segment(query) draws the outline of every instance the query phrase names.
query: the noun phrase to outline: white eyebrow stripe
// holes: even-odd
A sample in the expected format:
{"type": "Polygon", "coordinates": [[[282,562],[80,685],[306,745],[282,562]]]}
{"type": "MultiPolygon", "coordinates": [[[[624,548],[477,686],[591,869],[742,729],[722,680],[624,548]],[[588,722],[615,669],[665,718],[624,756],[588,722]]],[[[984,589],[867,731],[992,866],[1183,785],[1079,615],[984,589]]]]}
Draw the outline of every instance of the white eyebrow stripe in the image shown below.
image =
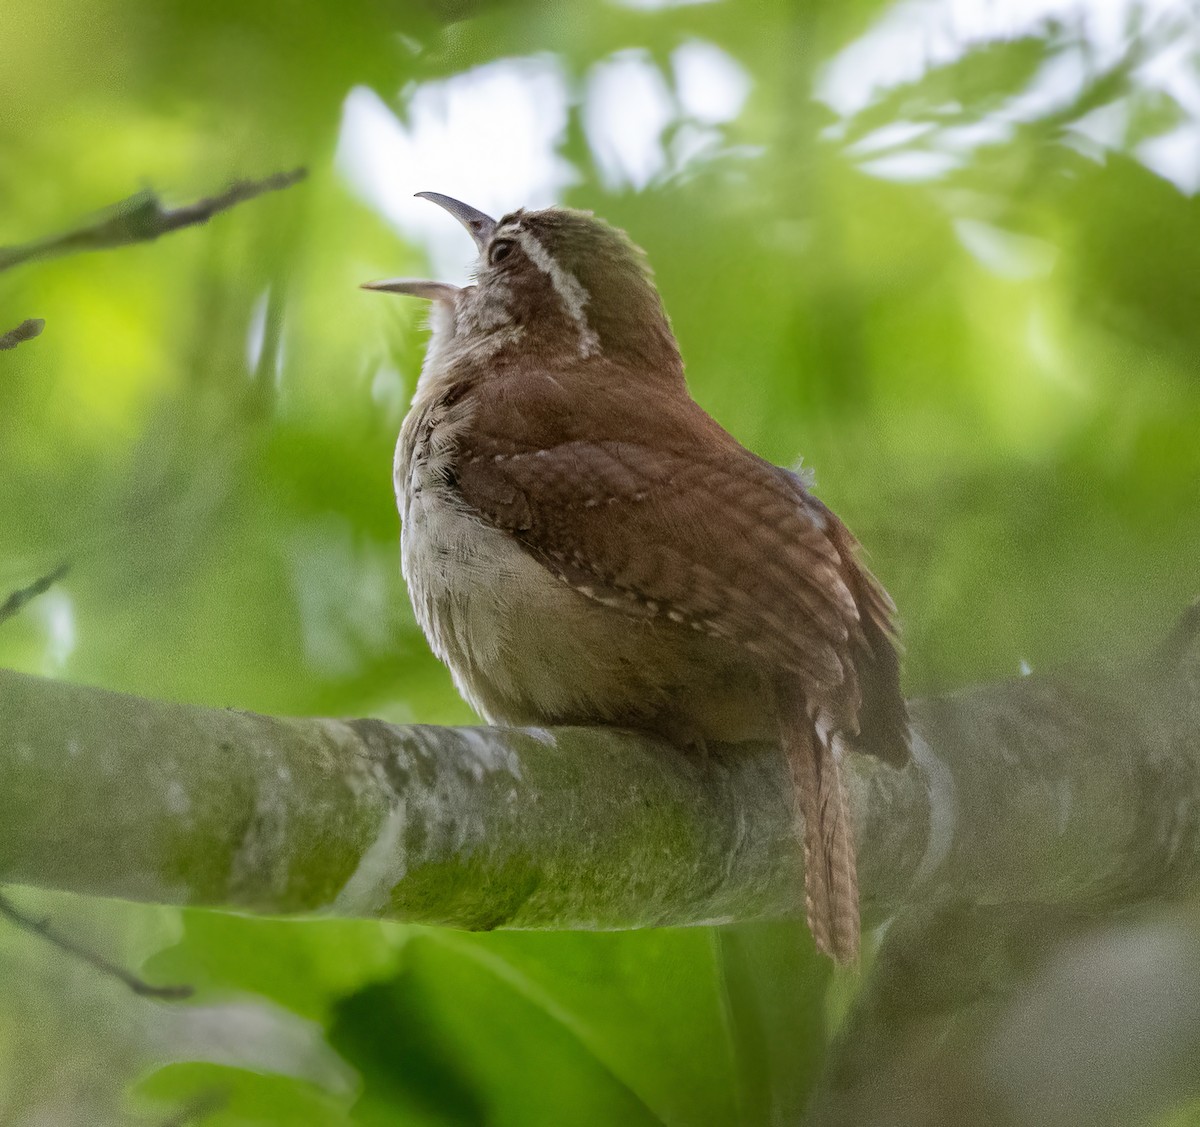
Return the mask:
{"type": "Polygon", "coordinates": [[[540,242],[530,231],[522,229],[516,232],[515,238],[536,267],[548,276],[555,291],[562,301],[569,315],[578,327],[580,338],[579,351],[584,358],[598,351],[600,346],[599,338],[588,322],[584,308],[589,299],[589,294],[576,277],[561,267],[540,242]]]}

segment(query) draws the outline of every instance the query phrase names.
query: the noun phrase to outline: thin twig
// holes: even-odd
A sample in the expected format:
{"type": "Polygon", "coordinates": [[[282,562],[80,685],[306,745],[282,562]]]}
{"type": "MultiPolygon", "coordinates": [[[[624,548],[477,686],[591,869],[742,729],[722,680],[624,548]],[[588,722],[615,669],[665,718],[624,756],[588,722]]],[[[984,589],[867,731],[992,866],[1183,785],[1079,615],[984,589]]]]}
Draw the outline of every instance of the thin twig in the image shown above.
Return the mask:
{"type": "Polygon", "coordinates": [[[300,168],[258,180],[237,181],[222,193],[176,208],[165,208],[153,190],[141,192],[109,208],[90,224],[59,235],[25,244],[0,248],[0,272],[29,261],[49,258],[68,253],[99,250],[157,239],[161,235],[186,227],[203,223],[218,213],[268,192],[286,189],[304,178],[307,170],[300,168]]]}
{"type": "Polygon", "coordinates": [[[118,979],[138,995],[165,1000],[177,1000],[189,997],[195,992],[189,985],[166,986],[153,986],[95,952],[78,943],[51,930],[47,921],[34,919],[20,910],[6,897],[0,894],[0,916],[6,917],[15,925],[41,937],[53,945],[105,974],[118,979]]]}
{"type": "Polygon", "coordinates": [[[15,348],[18,344],[36,337],[42,333],[45,323],[44,319],[38,318],[30,318],[25,320],[19,325],[0,336],[0,350],[9,350],[15,348]]]}
{"type": "Polygon", "coordinates": [[[26,586],[13,591],[0,606],[0,623],[15,615],[29,602],[46,591],[54,584],[64,578],[70,569],[70,564],[64,561],[55,569],[26,586]]]}

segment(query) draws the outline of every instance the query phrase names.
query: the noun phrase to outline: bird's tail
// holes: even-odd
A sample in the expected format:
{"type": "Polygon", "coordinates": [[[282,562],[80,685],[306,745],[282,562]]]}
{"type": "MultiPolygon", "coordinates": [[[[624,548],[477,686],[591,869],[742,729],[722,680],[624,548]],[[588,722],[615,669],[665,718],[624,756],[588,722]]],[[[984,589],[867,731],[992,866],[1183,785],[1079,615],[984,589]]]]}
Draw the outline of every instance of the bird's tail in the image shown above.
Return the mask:
{"type": "Polygon", "coordinates": [[[833,734],[821,729],[798,698],[793,685],[778,689],[778,712],[780,719],[780,736],[792,776],[794,805],[797,817],[803,819],[803,833],[807,921],[818,949],[842,965],[857,961],[860,947],[860,925],[854,833],[845,789],[833,744],[833,734]]]}

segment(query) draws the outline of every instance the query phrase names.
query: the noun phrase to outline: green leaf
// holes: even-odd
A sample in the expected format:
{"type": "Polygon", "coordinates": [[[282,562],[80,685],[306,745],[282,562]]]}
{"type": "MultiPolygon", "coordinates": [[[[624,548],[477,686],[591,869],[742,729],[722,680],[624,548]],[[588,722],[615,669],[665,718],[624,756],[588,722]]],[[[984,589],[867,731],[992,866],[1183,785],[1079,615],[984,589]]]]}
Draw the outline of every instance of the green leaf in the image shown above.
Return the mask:
{"type": "Polygon", "coordinates": [[[207,1002],[247,993],[263,996],[303,1016],[323,1022],[344,995],[391,973],[410,930],[401,926],[377,921],[324,920],[276,920],[189,909],[183,913],[184,934],[179,943],[157,955],[145,968],[157,981],[186,983],[194,987],[196,1002],[207,1002]]]}
{"type": "Polygon", "coordinates": [[[201,1122],[207,1127],[293,1127],[299,1123],[309,1127],[344,1127],[351,1122],[346,1107],[348,1099],[331,1096],[312,1084],[282,1076],[264,1075],[236,1068],[212,1064],[182,1063],[161,1068],[131,1088],[130,1101],[142,1122],[150,1121],[151,1112],[159,1121],[201,1122]]]}
{"type": "Polygon", "coordinates": [[[572,1123],[723,1124],[738,1121],[738,1079],[713,946],[705,929],[612,933],[537,934],[495,933],[479,936],[428,931],[406,945],[402,972],[387,987],[372,987],[370,1007],[353,998],[340,1010],[332,1041],[363,1074],[369,1099],[376,1081],[419,1086],[430,1072],[423,1059],[374,1034],[362,1036],[368,1020],[421,1028],[423,1044],[442,1048],[442,1076],[457,1072],[467,1079],[444,1085],[444,1090],[465,1091],[486,1110],[488,1123],[560,1123],[570,1108],[572,1123]],[[368,1017],[387,1009],[382,1020],[368,1017]]]}

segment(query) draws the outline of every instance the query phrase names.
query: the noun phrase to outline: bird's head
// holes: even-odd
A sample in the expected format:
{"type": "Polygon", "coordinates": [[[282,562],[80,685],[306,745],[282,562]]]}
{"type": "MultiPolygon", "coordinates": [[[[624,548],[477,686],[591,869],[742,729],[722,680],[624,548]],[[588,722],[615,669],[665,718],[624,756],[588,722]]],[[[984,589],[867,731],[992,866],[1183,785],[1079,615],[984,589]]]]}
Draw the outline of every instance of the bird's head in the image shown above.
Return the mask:
{"type": "Polygon", "coordinates": [[[468,205],[436,193],[419,193],[452,214],[469,231],[479,251],[474,285],[463,288],[440,282],[404,278],[366,284],[366,288],[430,298],[452,316],[441,319],[462,346],[490,340],[555,356],[567,353],[585,360],[597,355],[624,365],[643,365],[676,373],[681,367],[677,346],[643,252],[621,231],[587,212],[561,208],[511,212],[497,221],[468,205]]]}

